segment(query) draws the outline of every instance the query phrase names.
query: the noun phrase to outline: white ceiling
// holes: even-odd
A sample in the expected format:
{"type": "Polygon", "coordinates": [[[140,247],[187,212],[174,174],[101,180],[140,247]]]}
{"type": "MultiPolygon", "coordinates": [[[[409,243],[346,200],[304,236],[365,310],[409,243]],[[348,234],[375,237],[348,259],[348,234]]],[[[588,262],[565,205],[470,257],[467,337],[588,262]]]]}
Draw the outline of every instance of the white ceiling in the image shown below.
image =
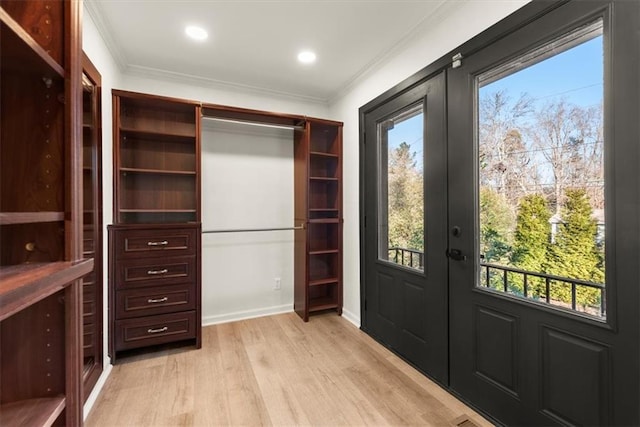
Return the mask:
{"type": "Polygon", "coordinates": [[[447,0],[163,0],[85,0],[87,7],[112,53],[124,71],[149,73],[216,83],[296,96],[310,100],[326,102],[336,96],[372,67],[390,57],[394,50],[441,13],[447,0]],[[184,29],[187,24],[201,25],[210,33],[207,41],[198,43],[185,38],[184,29]],[[297,53],[304,48],[315,51],[318,58],[316,64],[304,66],[296,61],[297,53]]]}

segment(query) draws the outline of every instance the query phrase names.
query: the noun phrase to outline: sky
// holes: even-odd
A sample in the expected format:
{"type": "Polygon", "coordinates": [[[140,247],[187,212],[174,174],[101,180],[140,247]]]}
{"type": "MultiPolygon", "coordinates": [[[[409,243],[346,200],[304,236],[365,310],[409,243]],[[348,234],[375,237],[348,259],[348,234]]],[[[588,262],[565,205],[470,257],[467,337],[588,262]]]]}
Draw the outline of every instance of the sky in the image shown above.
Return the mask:
{"type": "MultiPolygon", "coordinates": [[[[537,108],[555,99],[563,99],[583,107],[595,106],[602,102],[603,94],[603,38],[601,35],[538,63],[518,71],[499,80],[480,88],[478,96],[482,97],[500,90],[506,90],[514,101],[523,93],[527,93],[535,102],[537,108]]],[[[395,124],[394,128],[388,132],[389,150],[397,148],[400,143],[405,142],[409,143],[416,154],[417,167],[422,170],[423,136],[423,114],[411,118],[395,124]]]]}

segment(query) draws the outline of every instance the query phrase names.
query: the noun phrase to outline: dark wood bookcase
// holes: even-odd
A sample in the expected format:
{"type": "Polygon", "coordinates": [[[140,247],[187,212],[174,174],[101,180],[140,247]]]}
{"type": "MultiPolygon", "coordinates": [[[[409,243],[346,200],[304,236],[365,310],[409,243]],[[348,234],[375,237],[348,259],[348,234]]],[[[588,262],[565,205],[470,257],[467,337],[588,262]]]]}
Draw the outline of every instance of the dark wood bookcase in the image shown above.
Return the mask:
{"type": "Polygon", "coordinates": [[[200,221],[200,127],[200,104],[195,102],[122,91],[113,90],[114,118],[114,163],[115,195],[114,216],[116,224],[183,223],[200,221]]]}
{"type": "Polygon", "coordinates": [[[201,291],[200,168],[200,103],[196,102],[117,90],[113,90],[114,120],[114,224],[109,227],[110,267],[110,330],[109,345],[112,362],[127,350],[183,341],[201,347],[201,291]]]}
{"type": "Polygon", "coordinates": [[[82,123],[81,1],[20,1],[0,0],[0,343],[0,426],[82,424],[82,311],[81,278],[93,269],[93,259],[84,260],[82,242],[82,123]]]}
{"type": "Polygon", "coordinates": [[[342,123],[316,119],[306,119],[304,129],[295,132],[295,213],[296,223],[300,222],[306,224],[305,229],[297,231],[294,249],[295,264],[294,310],[307,322],[310,313],[327,310],[336,310],[338,314],[342,314],[342,225],[343,221],[342,208],[342,123]]]}

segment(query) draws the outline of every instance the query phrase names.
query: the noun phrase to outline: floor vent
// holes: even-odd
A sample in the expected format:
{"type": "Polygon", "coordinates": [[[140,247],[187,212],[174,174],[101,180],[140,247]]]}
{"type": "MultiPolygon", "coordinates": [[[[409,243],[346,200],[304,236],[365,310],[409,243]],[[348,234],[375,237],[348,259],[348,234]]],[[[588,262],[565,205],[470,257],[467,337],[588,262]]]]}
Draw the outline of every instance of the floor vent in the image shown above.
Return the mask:
{"type": "Polygon", "coordinates": [[[475,423],[468,418],[469,417],[464,416],[454,421],[454,425],[457,427],[478,427],[475,423]]]}

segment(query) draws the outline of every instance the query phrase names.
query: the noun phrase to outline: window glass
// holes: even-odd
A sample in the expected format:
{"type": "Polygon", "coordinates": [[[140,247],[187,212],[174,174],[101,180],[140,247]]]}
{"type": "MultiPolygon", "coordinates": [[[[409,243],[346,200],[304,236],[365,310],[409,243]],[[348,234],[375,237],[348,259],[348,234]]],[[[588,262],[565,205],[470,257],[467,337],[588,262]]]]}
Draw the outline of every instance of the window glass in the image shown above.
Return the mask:
{"type": "Polygon", "coordinates": [[[419,270],[424,270],[424,212],[423,135],[424,124],[423,105],[419,104],[402,111],[378,124],[379,145],[381,162],[380,166],[378,231],[379,241],[379,259],[391,262],[419,270]]]}
{"type": "Polygon", "coordinates": [[[604,62],[602,20],[587,25],[477,77],[477,119],[479,184],[478,195],[480,272],[478,286],[597,316],[605,316],[605,218],[603,112],[603,82],[604,62]]]}

